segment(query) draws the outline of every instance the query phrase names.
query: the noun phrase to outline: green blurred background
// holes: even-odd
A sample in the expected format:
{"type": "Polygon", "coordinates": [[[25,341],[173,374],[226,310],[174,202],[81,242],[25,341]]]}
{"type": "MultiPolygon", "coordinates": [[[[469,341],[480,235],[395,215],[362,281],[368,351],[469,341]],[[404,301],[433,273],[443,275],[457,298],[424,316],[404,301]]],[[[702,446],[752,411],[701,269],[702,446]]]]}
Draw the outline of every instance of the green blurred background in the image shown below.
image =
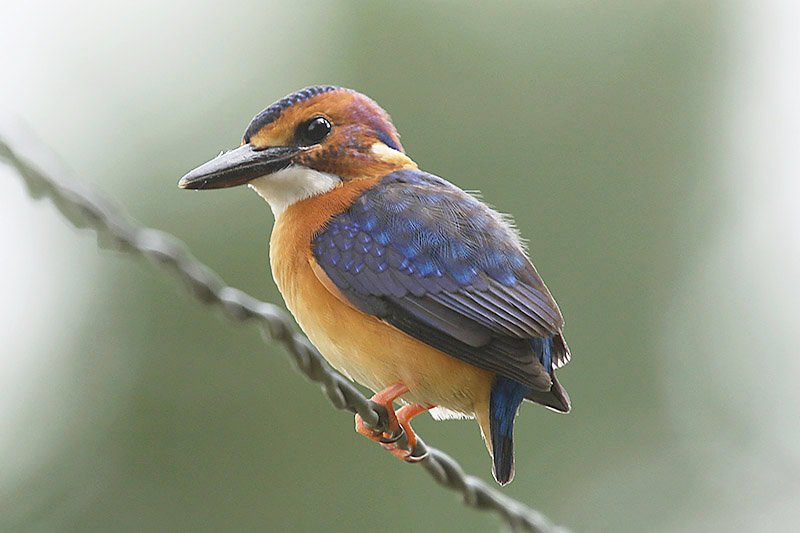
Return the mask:
{"type": "MultiPolygon", "coordinates": [[[[236,144],[252,116],[283,95],[310,84],[339,84],[366,92],[391,113],[409,154],[426,170],[483,193],[486,201],[515,217],[535,262],[563,309],[573,361],[559,373],[573,400],[574,412],[563,417],[526,403],[517,422],[517,479],[502,491],[539,509],[555,522],[577,531],[791,531],[800,523],[800,451],[796,353],[800,250],[796,156],[798,136],[797,9],[791,2],[623,1],[433,2],[143,2],[120,4],[81,0],[74,2],[4,2],[0,8],[0,110],[26,121],[81,181],[100,188],[144,224],[174,233],[229,283],[267,301],[281,302],[267,268],[267,241],[273,217],[262,200],[243,188],[212,194],[188,193],[175,187],[181,174],[236,144]]],[[[32,202],[11,169],[0,165],[0,246],[5,274],[0,282],[0,531],[495,531],[497,518],[463,508],[452,494],[437,487],[419,468],[404,465],[353,432],[352,416],[332,409],[316,386],[299,376],[278,347],[264,345],[255,327],[233,324],[192,300],[178,281],[140,260],[98,249],[90,232],[75,232],[47,202],[32,202]]],[[[470,471],[491,482],[490,461],[474,422],[439,422],[423,417],[414,425],[427,442],[448,451],[470,471]]]]}

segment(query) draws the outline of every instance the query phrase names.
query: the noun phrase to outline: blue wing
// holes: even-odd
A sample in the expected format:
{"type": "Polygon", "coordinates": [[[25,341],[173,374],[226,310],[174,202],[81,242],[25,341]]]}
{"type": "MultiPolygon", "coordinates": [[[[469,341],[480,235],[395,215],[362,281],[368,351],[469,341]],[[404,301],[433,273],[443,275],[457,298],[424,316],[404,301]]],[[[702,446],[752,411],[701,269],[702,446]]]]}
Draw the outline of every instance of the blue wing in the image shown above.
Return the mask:
{"type": "MultiPolygon", "coordinates": [[[[530,399],[547,404],[547,398],[537,398],[536,391],[549,391],[558,385],[551,370],[568,362],[569,352],[561,334],[563,320],[557,305],[531,263],[524,254],[517,235],[498,213],[443,179],[420,171],[400,170],[385,176],[379,184],[363,192],[347,211],[336,216],[317,234],[312,244],[313,255],[322,269],[352,305],[453,356],[531,387],[530,399]],[[537,340],[547,339],[551,349],[536,349],[537,340]]],[[[554,408],[569,407],[566,400],[554,408]]]]}

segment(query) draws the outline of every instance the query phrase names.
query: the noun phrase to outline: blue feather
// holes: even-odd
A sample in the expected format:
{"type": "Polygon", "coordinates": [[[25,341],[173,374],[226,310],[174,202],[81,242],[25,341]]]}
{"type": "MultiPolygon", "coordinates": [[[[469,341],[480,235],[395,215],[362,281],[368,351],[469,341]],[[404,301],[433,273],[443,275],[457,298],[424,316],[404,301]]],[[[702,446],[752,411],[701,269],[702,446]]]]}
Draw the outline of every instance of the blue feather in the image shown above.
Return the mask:
{"type": "Polygon", "coordinates": [[[557,399],[548,389],[553,381],[550,368],[567,348],[552,347],[534,338],[552,336],[560,331],[563,321],[556,305],[537,273],[524,254],[519,240],[501,216],[445,180],[417,170],[400,170],[388,174],[377,184],[363,191],[346,210],[332,217],[313,239],[312,252],[321,267],[350,303],[363,312],[378,317],[415,338],[466,362],[530,387],[527,398],[562,411],[569,410],[561,388],[557,399]]]}
{"type": "Polygon", "coordinates": [[[506,377],[498,376],[491,393],[490,408],[490,428],[493,453],[493,473],[495,478],[502,486],[513,480],[514,470],[513,427],[515,418],[521,404],[530,388],[506,377]]]}
{"type": "Polygon", "coordinates": [[[402,150],[387,133],[383,131],[378,131],[378,139],[389,147],[395,150],[402,150]]]}
{"type": "Polygon", "coordinates": [[[551,351],[552,337],[545,338],[537,337],[532,339],[532,341],[534,352],[539,360],[547,371],[548,373],[552,375],[552,366],[551,351]]]}
{"type": "Polygon", "coordinates": [[[327,92],[346,89],[334,86],[315,86],[305,88],[287,96],[270,106],[256,116],[248,127],[244,135],[244,142],[248,143],[253,135],[265,126],[273,122],[287,109],[298,103],[320,94],[327,92]]]}
{"type": "MultiPolygon", "coordinates": [[[[493,473],[497,481],[503,485],[513,480],[514,472],[513,428],[515,418],[521,404],[531,389],[527,386],[505,377],[499,375],[492,389],[490,400],[490,427],[493,452],[493,473]]],[[[552,337],[536,337],[531,340],[535,354],[547,371],[552,375],[551,347],[552,337]]]]}

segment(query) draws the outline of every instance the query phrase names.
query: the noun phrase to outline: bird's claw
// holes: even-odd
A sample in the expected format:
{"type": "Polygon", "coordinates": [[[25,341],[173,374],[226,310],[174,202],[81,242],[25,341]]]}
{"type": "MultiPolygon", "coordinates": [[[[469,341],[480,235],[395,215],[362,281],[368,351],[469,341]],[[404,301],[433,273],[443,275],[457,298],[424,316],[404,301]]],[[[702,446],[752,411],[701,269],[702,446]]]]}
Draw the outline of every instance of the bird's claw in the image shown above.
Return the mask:
{"type": "Polygon", "coordinates": [[[394,444],[406,434],[404,429],[399,425],[391,431],[385,431],[377,430],[367,427],[360,415],[356,414],[355,417],[356,431],[362,435],[372,440],[380,443],[389,449],[393,447],[396,448],[394,444]]]}
{"type": "Polygon", "coordinates": [[[391,444],[395,443],[402,438],[405,433],[404,429],[399,426],[394,432],[390,433],[382,433],[379,441],[383,444],[391,444]]]}
{"type": "Polygon", "coordinates": [[[417,463],[422,461],[427,458],[429,454],[427,450],[420,450],[420,447],[416,447],[402,459],[406,462],[411,463],[417,463]]]}
{"type": "Polygon", "coordinates": [[[430,404],[407,404],[398,411],[394,411],[392,403],[398,396],[408,392],[408,387],[398,382],[377,393],[370,401],[381,420],[380,425],[388,428],[384,431],[377,430],[367,427],[359,413],[355,415],[355,424],[357,432],[379,443],[394,456],[408,463],[417,463],[429,456],[424,446],[418,446],[418,440],[410,424],[410,419],[434,406],[430,404]],[[403,449],[396,443],[405,437],[403,449]]]}
{"type": "Polygon", "coordinates": [[[428,455],[427,450],[423,450],[419,447],[415,446],[409,451],[405,449],[401,448],[394,444],[383,444],[384,449],[386,450],[396,457],[408,463],[417,463],[425,459],[428,455]]]}

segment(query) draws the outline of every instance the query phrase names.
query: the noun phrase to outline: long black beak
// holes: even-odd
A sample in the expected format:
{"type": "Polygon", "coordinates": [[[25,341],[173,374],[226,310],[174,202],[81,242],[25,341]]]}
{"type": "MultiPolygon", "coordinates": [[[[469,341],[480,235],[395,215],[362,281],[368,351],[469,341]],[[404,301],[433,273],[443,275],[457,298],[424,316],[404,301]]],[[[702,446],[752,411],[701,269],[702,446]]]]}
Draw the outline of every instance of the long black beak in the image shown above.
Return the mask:
{"type": "Polygon", "coordinates": [[[282,169],[290,165],[294,156],[305,149],[301,147],[283,147],[255,148],[249,144],[244,144],[238,148],[224,153],[191,171],[181,178],[178,185],[182,189],[214,189],[231,187],[244,184],[256,178],[267,175],[282,169]]]}

